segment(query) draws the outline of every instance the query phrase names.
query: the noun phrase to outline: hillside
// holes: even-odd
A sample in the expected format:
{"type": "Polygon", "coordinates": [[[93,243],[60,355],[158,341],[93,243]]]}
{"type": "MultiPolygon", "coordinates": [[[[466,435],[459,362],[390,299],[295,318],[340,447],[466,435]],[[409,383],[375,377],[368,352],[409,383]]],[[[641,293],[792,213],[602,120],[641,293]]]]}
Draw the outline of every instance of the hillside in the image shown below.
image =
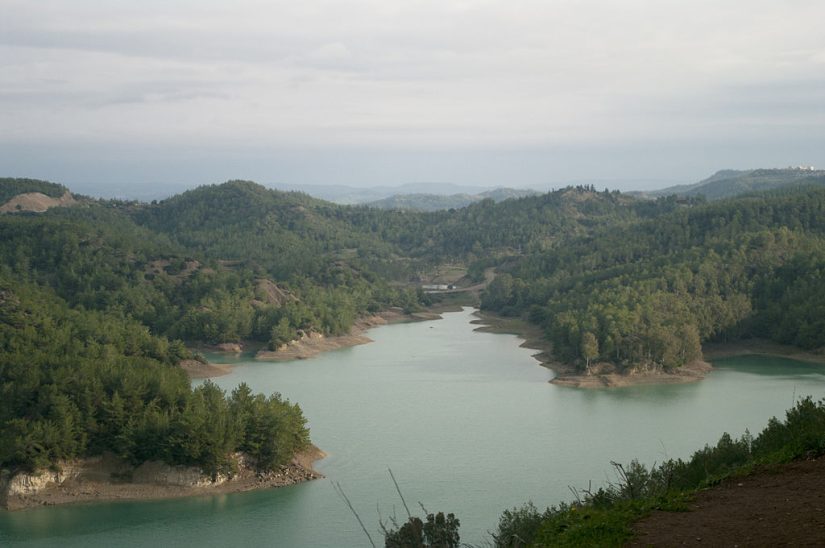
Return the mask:
{"type": "Polygon", "coordinates": [[[701,343],[755,335],[813,350],[825,346],[825,328],[819,312],[825,305],[825,188],[802,188],[678,208],[622,225],[613,224],[567,240],[565,245],[521,256],[499,269],[500,273],[482,297],[482,308],[506,315],[523,315],[544,328],[559,360],[576,364],[582,373],[659,371],[680,367],[701,357],[701,343]]]}
{"type": "Polygon", "coordinates": [[[800,546],[825,542],[825,516],[821,510],[825,491],[825,458],[795,462],[782,466],[768,467],[751,476],[729,478],[712,488],[698,494],[685,511],[675,512],[657,511],[633,526],[635,536],[629,544],[633,546],[682,545],[696,542],[700,539],[708,544],[729,546],[733,545],[800,546]]]}
{"type": "Polygon", "coordinates": [[[673,194],[681,196],[703,196],[709,200],[717,200],[750,193],[797,186],[812,185],[825,186],[825,170],[820,170],[796,168],[784,169],[760,169],[740,171],[734,170],[723,170],[695,184],[670,187],[661,190],[643,193],[650,197],[658,197],[673,194]]]}

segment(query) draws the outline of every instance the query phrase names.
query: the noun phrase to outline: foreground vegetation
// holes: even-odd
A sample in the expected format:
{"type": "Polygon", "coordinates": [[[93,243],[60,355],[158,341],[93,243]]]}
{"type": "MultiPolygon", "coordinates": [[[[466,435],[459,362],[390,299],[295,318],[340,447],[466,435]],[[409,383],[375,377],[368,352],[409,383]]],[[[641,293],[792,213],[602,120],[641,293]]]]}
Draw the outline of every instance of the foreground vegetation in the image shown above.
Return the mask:
{"type": "Polygon", "coordinates": [[[633,537],[631,525],[654,510],[683,511],[697,490],[717,484],[726,477],[746,475],[757,467],[785,463],[796,459],[818,457],[825,454],[825,400],[817,403],[810,398],[804,398],[788,411],[784,421],[773,418],[759,435],[754,437],[747,432],[737,440],[725,433],[715,446],[706,446],[686,460],[670,459],[649,469],[635,460],[627,465],[614,464],[617,474],[617,481],[595,491],[583,491],[575,502],[562,504],[541,511],[531,503],[504,512],[494,535],[495,546],[506,548],[538,546],[621,546],[633,537]]]}

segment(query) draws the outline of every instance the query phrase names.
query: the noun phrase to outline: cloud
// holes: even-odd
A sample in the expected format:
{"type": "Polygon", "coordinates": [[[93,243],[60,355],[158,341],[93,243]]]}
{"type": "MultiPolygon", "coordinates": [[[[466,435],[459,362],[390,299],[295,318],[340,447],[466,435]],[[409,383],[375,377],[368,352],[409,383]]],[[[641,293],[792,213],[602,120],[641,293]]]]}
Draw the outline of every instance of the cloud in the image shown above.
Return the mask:
{"type": "Polygon", "coordinates": [[[309,0],[302,2],[243,1],[230,3],[215,0],[127,3],[96,0],[1,0],[4,16],[0,22],[0,138],[5,144],[67,141],[255,146],[352,147],[576,147],[669,142],[699,142],[722,135],[733,142],[750,142],[759,131],[769,140],[800,132],[825,142],[822,106],[825,35],[819,27],[825,16],[825,3],[813,0],[770,1],[582,0],[465,1],[309,0]]]}

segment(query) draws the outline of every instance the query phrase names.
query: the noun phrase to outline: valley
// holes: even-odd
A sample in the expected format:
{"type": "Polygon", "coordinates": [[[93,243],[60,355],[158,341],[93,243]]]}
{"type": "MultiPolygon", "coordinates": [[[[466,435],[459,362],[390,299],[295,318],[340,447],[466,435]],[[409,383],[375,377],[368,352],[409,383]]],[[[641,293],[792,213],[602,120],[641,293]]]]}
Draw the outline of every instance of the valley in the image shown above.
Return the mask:
{"type": "MultiPolygon", "coordinates": [[[[365,372],[342,365],[347,356],[376,356],[373,367],[398,368],[399,380],[425,391],[392,396],[411,418],[444,381],[471,384],[489,374],[503,382],[521,355],[536,399],[574,397],[598,408],[615,398],[626,408],[630,397],[659,393],[677,397],[713,392],[727,373],[708,364],[738,354],[784,354],[822,364],[825,267],[825,189],[790,179],[787,187],[711,201],[699,196],[669,196],[651,199],[582,186],[495,202],[487,199],[462,208],[427,212],[338,205],[297,193],[275,191],[245,180],[200,187],[159,202],[146,203],[73,196],[68,188],[41,181],[3,179],[8,204],[30,191],[60,200],[47,209],[10,208],[0,216],[0,296],[3,306],[0,402],[0,457],[7,479],[111,455],[135,469],[148,462],[201,471],[208,492],[225,492],[217,478],[249,476],[259,488],[278,484],[264,480],[314,443],[330,456],[318,462],[318,471],[342,481],[335,455],[354,450],[348,442],[324,432],[348,430],[327,422],[336,409],[318,413],[316,396],[290,386],[285,370],[313,377],[294,386],[328,385],[313,376],[331,366],[350,372],[352,379],[332,375],[338,387],[372,382],[365,372]],[[377,334],[405,332],[410,338],[387,346],[377,334]],[[446,339],[430,338],[448,325],[453,331],[446,339]],[[467,365],[449,376],[449,360],[467,365]],[[253,463],[244,473],[234,454],[253,463]],[[485,335],[485,356],[474,354],[485,335]],[[470,317],[468,306],[479,308],[481,317],[470,317]]],[[[759,394],[781,374],[815,396],[820,374],[774,357],[772,373],[754,384],[759,394]]],[[[488,500],[464,530],[476,540],[503,508],[535,497],[515,484],[511,499],[488,500]]],[[[721,433],[705,429],[667,442],[681,455],[721,433]]],[[[771,415],[745,407],[746,425],[725,422],[725,431],[760,427],[771,415]]],[[[546,444],[523,450],[552,455],[561,430],[554,426],[537,438],[546,444]]],[[[651,421],[634,417],[636,443],[655,437],[651,421]]],[[[374,417],[393,407],[379,398],[374,413],[349,420],[379,428],[374,417]]],[[[395,455],[391,468],[419,477],[433,472],[406,470],[403,463],[418,451],[395,455]]],[[[445,491],[426,489],[440,507],[462,509],[445,491]]],[[[500,425],[523,424],[534,436],[543,421],[521,415],[500,425]]],[[[606,463],[607,448],[594,449],[588,480],[606,463]]],[[[390,439],[402,416],[389,412],[380,437],[390,439]]],[[[468,428],[457,408],[426,406],[468,428]]],[[[617,410],[584,412],[591,430],[602,414],[617,415],[617,410]]],[[[413,441],[428,434],[406,421],[402,428],[413,441]]],[[[48,504],[88,499],[70,494],[41,499],[48,504]]],[[[558,485],[541,489],[542,499],[565,496],[558,485]]],[[[771,413],[779,414],[795,396],[781,395],[771,413]]],[[[562,481],[586,480],[573,468],[567,468],[562,481]]],[[[652,456],[649,452],[610,455],[610,460],[652,456]]],[[[133,489],[136,498],[159,496],[160,491],[133,489]]],[[[382,490],[378,483],[367,483],[359,496],[382,490]]],[[[345,409],[337,390],[327,404],[345,409]]],[[[106,499],[105,489],[93,487],[91,499],[106,499]]],[[[749,398],[745,377],[731,376],[749,398]]],[[[430,426],[446,444],[451,432],[430,426]]],[[[521,435],[507,442],[518,448],[526,442],[521,435]]],[[[454,484],[449,489],[464,493],[470,485],[454,484]]],[[[438,451],[460,453],[449,442],[438,451]]]]}

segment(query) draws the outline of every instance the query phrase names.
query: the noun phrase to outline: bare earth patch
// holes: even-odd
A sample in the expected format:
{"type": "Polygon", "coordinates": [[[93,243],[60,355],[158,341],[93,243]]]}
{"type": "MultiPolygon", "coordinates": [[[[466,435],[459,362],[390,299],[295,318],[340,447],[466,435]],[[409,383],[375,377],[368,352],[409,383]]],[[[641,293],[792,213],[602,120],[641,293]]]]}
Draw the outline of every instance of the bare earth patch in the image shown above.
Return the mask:
{"type": "Polygon", "coordinates": [[[0,206],[0,213],[8,213],[21,211],[25,211],[41,213],[53,207],[69,206],[75,204],[76,202],[72,195],[67,191],[59,198],[53,198],[44,194],[37,192],[19,194],[0,206]]]}
{"type": "Polygon", "coordinates": [[[672,546],[695,545],[718,546],[825,546],[825,458],[815,460],[794,462],[790,464],[760,471],[751,476],[726,480],[720,485],[700,493],[687,512],[656,512],[634,525],[636,536],[629,546],[672,546]]]}

